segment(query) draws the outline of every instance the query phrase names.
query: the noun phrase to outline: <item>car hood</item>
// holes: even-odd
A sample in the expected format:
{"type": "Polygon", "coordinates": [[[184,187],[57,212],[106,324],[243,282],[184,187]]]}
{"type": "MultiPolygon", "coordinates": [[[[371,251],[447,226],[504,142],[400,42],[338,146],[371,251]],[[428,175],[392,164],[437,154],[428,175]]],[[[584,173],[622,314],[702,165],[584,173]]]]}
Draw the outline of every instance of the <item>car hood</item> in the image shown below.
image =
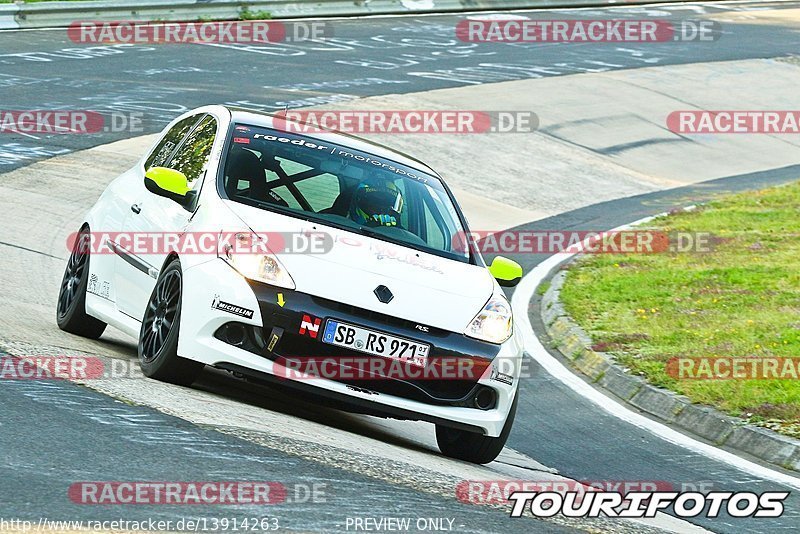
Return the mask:
{"type": "Polygon", "coordinates": [[[495,282],[486,268],[448,259],[359,234],[225,200],[225,205],[256,233],[284,232],[288,243],[288,235],[326,234],[326,253],[278,252],[275,248],[271,248],[295,281],[297,291],[408,320],[424,325],[462,333],[490,298],[495,288],[495,282]],[[387,303],[380,302],[374,291],[381,285],[388,287],[394,297],[387,303]]]}

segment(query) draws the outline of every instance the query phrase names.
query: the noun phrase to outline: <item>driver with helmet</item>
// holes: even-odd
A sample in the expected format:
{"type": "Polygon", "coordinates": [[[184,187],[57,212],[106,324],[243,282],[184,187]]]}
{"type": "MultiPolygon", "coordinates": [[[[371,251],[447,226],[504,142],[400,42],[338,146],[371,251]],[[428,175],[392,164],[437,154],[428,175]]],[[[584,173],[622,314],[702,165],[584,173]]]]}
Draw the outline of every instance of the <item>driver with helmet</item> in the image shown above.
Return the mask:
{"type": "Polygon", "coordinates": [[[403,205],[403,196],[395,183],[386,179],[374,176],[364,180],[356,187],[350,204],[349,215],[352,220],[361,225],[374,227],[378,226],[393,227],[399,226],[403,205]]]}

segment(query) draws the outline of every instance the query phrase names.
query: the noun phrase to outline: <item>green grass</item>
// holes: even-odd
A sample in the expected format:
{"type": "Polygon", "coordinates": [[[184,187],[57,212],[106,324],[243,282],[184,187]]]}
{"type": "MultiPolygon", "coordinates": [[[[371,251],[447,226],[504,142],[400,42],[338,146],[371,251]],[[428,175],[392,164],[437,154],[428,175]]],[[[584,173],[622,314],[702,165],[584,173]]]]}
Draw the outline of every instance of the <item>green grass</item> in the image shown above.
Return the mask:
{"type": "Polygon", "coordinates": [[[547,291],[550,288],[551,284],[549,280],[547,280],[540,283],[540,284],[536,289],[536,294],[540,296],[543,296],[547,291]]]}
{"type": "Polygon", "coordinates": [[[671,357],[800,357],[800,182],[787,186],[721,198],[692,212],[671,215],[651,222],[647,227],[669,231],[711,232],[715,237],[713,251],[700,253],[614,254],[586,256],[570,269],[561,297],[567,310],[592,337],[596,349],[611,353],[618,362],[652,383],[688,396],[693,402],[712,405],[728,413],[800,438],[800,380],[677,380],[666,373],[665,364],[671,357]]]}
{"type": "Polygon", "coordinates": [[[268,11],[263,10],[255,11],[251,11],[247,6],[243,6],[240,12],[240,20],[268,20],[272,18],[272,14],[268,11]]]}

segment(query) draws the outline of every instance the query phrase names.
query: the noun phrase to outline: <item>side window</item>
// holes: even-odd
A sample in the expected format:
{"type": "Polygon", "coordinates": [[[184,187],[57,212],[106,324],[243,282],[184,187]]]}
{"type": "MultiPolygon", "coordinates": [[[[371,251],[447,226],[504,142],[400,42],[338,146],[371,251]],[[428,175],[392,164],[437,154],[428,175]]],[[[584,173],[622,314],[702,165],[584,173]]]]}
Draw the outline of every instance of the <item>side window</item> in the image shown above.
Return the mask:
{"type": "Polygon", "coordinates": [[[170,168],[180,171],[187,177],[188,185],[192,187],[205,168],[209,160],[217,129],[217,122],[212,116],[208,115],[200,122],[190,134],[169,163],[170,168]]]}
{"type": "Polygon", "coordinates": [[[163,166],[168,161],[174,150],[189,131],[194,124],[198,121],[199,117],[197,114],[186,118],[179,122],[171,128],[160,142],[154,149],[145,162],[145,169],[148,170],[153,167],[163,166]]]}

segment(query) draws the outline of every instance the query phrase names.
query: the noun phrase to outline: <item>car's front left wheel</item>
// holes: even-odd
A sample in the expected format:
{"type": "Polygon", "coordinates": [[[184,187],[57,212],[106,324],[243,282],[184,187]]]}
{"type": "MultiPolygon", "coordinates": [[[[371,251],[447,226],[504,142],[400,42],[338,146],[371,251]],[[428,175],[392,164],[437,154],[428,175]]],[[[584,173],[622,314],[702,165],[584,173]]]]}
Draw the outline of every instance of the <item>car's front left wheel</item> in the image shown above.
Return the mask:
{"type": "Polygon", "coordinates": [[[139,336],[138,351],[140,366],[145,376],[179,385],[191,385],[204,368],[204,364],[179,357],[177,353],[181,311],[182,283],[183,279],[180,261],[176,257],[164,268],[157,281],[148,303],[142,322],[139,336]]]}
{"type": "Polygon", "coordinates": [[[73,245],[60,288],[57,305],[56,320],[59,328],[70,333],[93,339],[99,338],[105,329],[107,324],[86,313],[86,296],[89,280],[90,236],[88,228],[84,226],[78,234],[73,245]]]}
{"type": "Polygon", "coordinates": [[[441,452],[446,456],[457,459],[479,464],[486,464],[496,459],[504,447],[510,433],[515,416],[519,391],[513,401],[500,436],[496,437],[490,437],[478,433],[436,425],[436,439],[441,452]]]}

